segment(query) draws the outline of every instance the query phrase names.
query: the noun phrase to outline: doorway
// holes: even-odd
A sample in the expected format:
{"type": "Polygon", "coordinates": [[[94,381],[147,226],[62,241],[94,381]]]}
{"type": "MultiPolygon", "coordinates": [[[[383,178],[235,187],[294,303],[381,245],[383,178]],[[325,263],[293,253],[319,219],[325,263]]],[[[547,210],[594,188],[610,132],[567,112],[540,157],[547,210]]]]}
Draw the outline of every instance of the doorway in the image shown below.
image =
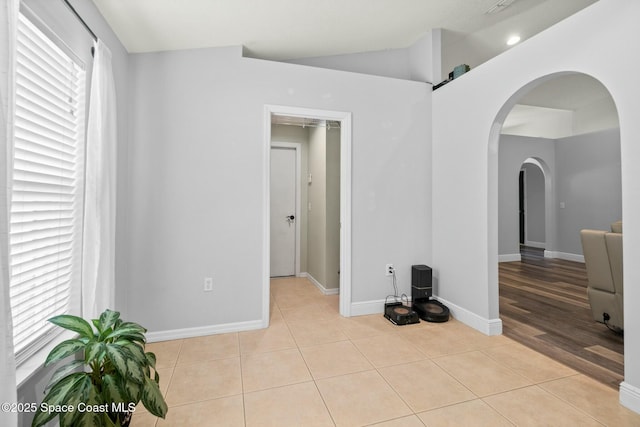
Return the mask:
{"type": "Polygon", "coordinates": [[[547,209],[546,202],[547,194],[545,173],[540,161],[533,158],[528,158],[521,164],[518,179],[519,242],[521,255],[533,253],[543,256],[546,245],[546,221],[547,209]]]}
{"type": "MultiPolygon", "coordinates": [[[[338,213],[325,219],[325,226],[332,221],[335,223],[337,245],[339,256],[337,266],[329,267],[329,271],[335,270],[338,287],[340,315],[350,317],[351,305],[351,195],[351,113],[280,106],[265,106],[264,136],[265,144],[265,166],[264,189],[266,197],[264,202],[265,218],[265,235],[263,249],[264,280],[263,285],[263,312],[262,321],[265,328],[269,324],[270,283],[272,264],[272,240],[278,236],[272,236],[272,215],[287,216],[291,215],[272,212],[271,201],[273,197],[271,185],[272,175],[272,145],[283,142],[272,140],[272,124],[275,119],[285,117],[303,123],[307,121],[318,124],[335,123],[333,130],[338,131],[339,139],[338,160],[333,166],[337,171],[339,191],[334,195],[339,204],[338,213]]],[[[311,200],[302,201],[305,197],[299,194],[297,205],[299,213],[287,221],[299,228],[304,219],[303,212],[317,212],[319,207],[311,200]]],[[[297,181],[300,187],[306,185],[311,187],[316,181],[318,186],[327,182],[328,177],[302,171],[297,181]]],[[[300,260],[304,258],[300,249],[305,247],[304,237],[305,233],[298,228],[298,238],[295,274],[300,274],[300,260]]]]}
{"type": "MultiPolygon", "coordinates": [[[[610,223],[621,217],[620,140],[615,105],[602,85],[594,79],[583,75],[566,74],[538,81],[539,86],[525,97],[517,93],[503,108],[507,111],[517,99],[528,106],[534,98],[541,101],[544,94],[556,94],[556,108],[563,107],[566,111],[570,105],[559,105],[560,101],[571,100],[570,93],[566,92],[558,101],[559,88],[570,88],[576,81],[580,82],[582,96],[590,92],[608,95],[594,97],[569,114],[560,110],[557,117],[565,117],[571,126],[560,126],[560,119],[553,123],[531,120],[519,123],[519,129],[526,129],[531,134],[518,133],[513,126],[510,133],[494,127],[501,134],[494,139],[502,174],[509,177],[507,197],[498,196],[498,206],[518,203],[519,237],[515,236],[516,230],[514,208],[498,218],[499,230],[505,243],[520,241],[520,245],[545,247],[535,256],[522,256],[521,261],[499,263],[499,311],[505,335],[615,388],[624,378],[624,341],[593,320],[586,290],[587,279],[580,241],[580,230],[585,228],[608,229],[610,223]],[[584,109],[597,111],[608,120],[600,120],[601,128],[596,128],[584,109]],[[535,217],[542,220],[536,238],[532,228],[535,217]],[[537,189],[528,184],[533,175],[539,175],[537,189]],[[540,212],[536,215],[531,208],[543,208],[540,212]],[[538,192],[537,201],[532,201],[533,192],[538,192]]],[[[503,111],[504,117],[496,122],[497,127],[505,124],[507,113],[503,111]]],[[[498,189],[502,182],[493,180],[498,189]]]]}
{"type": "Polygon", "coordinates": [[[519,173],[518,189],[519,203],[519,242],[521,250],[525,243],[525,201],[526,197],[525,178],[525,170],[521,169],[519,173]]]}

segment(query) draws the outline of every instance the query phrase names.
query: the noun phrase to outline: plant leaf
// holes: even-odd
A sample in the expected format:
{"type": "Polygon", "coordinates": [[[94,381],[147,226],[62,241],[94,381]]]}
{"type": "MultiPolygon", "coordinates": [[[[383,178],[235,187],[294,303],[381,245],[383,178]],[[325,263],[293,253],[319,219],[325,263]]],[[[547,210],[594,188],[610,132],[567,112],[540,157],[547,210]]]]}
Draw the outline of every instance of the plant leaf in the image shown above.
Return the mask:
{"type": "Polygon", "coordinates": [[[137,342],[140,344],[144,346],[146,343],[146,337],[141,333],[131,333],[127,334],[124,334],[119,337],[121,339],[125,339],[132,342],[137,342]]]}
{"type": "Polygon", "coordinates": [[[43,403],[47,403],[49,405],[59,405],[63,403],[70,390],[77,386],[76,384],[84,379],[88,375],[83,372],[81,373],[77,373],[71,374],[62,379],[52,387],[43,400],[43,403]]]}
{"type": "Polygon", "coordinates": [[[112,333],[111,333],[105,338],[107,339],[111,338],[115,338],[123,336],[140,336],[144,337],[144,333],[146,332],[146,329],[139,325],[135,323],[131,322],[123,322],[120,326],[114,329],[112,333]]]}
{"type": "Polygon", "coordinates": [[[145,376],[145,382],[141,399],[144,406],[149,412],[158,417],[165,418],[168,408],[157,383],[153,380],[145,376]]]}
{"type": "Polygon", "coordinates": [[[106,354],[120,376],[126,379],[127,377],[127,368],[126,361],[129,356],[124,348],[118,345],[107,343],[105,347],[106,354]]]}
{"type": "Polygon", "coordinates": [[[130,378],[134,381],[142,385],[144,384],[145,380],[145,375],[143,369],[139,363],[129,357],[127,360],[126,358],[127,370],[130,378]]]}
{"type": "Polygon", "coordinates": [[[63,314],[64,315],[59,315],[52,318],[48,319],[48,321],[56,325],[61,327],[78,333],[83,337],[90,338],[94,338],[94,332],[90,324],[85,320],[81,318],[76,316],[63,314]]]}
{"type": "Polygon", "coordinates": [[[99,341],[106,341],[106,337],[110,334],[112,333],[113,329],[111,328],[107,328],[100,333],[99,337],[99,341]]]}
{"type": "MultiPolygon", "coordinates": [[[[104,426],[104,421],[103,414],[105,411],[88,410],[85,406],[85,410],[79,413],[74,421],[75,422],[74,426],[83,426],[99,427],[104,426]]],[[[89,383],[88,391],[86,400],[84,402],[91,410],[94,405],[100,405],[106,403],[101,397],[95,385],[91,383],[89,383]]]]}
{"type": "Polygon", "coordinates": [[[148,330],[139,324],[134,322],[121,322],[116,329],[135,329],[139,332],[144,333],[148,332],[146,331],[148,330]]]}
{"type": "Polygon", "coordinates": [[[129,381],[128,381],[125,376],[124,381],[123,379],[125,391],[130,401],[136,403],[140,401],[141,395],[141,386],[133,381],[129,381]]]}
{"type": "Polygon", "coordinates": [[[32,423],[31,427],[40,427],[42,426],[58,415],[54,412],[42,412],[42,405],[39,405],[34,417],[32,423]]]}
{"type": "Polygon", "coordinates": [[[91,341],[87,346],[85,350],[85,362],[88,363],[93,360],[96,360],[101,363],[103,358],[103,354],[105,351],[105,344],[102,342],[91,341]]]}
{"type": "Polygon", "coordinates": [[[126,395],[120,384],[118,377],[111,375],[105,375],[103,378],[103,390],[105,401],[115,402],[113,403],[127,402],[126,395]]]}
{"type": "Polygon", "coordinates": [[[86,410],[86,411],[81,412],[75,420],[75,424],[72,426],[102,427],[105,425],[104,420],[104,413],[91,411],[86,410]]]}
{"type": "Polygon", "coordinates": [[[73,372],[77,369],[84,366],[84,360],[74,360],[62,366],[57,369],[53,374],[49,382],[44,391],[45,393],[56,383],[69,374],[73,372]]]}
{"type": "Polygon", "coordinates": [[[70,339],[62,342],[53,348],[47,357],[45,363],[45,367],[53,363],[63,359],[71,355],[84,348],[85,344],[82,340],[78,339],[70,339]]]}
{"type": "Polygon", "coordinates": [[[101,324],[99,319],[92,319],[92,323],[98,332],[98,334],[101,334],[103,332],[101,324]]]}
{"type": "Polygon", "coordinates": [[[77,420],[82,414],[78,407],[81,402],[86,403],[90,401],[91,391],[94,388],[89,375],[85,375],[81,380],[76,382],[66,395],[63,401],[63,405],[69,405],[72,410],[68,410],[60,413],[60,427],[74,427],[81,424],[76,422],[77,420]]]}
{"type": "MultiPolygon", "coordinates": [[[[46,408],[69,404],[79,398],[81,399],[85,396],[83,391],[87,384],[90,386],[91,382],[89,375],[84,372],[69,374],[51,387],[50,391],[46,394],[41,405],[40,404],[33,422],[32,426],[40,426],[54,418],[58,412],[42,412],[41,409],[46,408]]],[[[73,418],[73,414],[69,414],[66,418],[73,418]]],[[[64,425],[62,419],[61,415],[61,425],[64,425]]]]}
{"type": "Polygon", "coordinates": [[[121,427],[119,423],[116,426],[116,423],[109,417],[108,413],[103,413],[103,417],[101,426],[108,427],[121,427]]]}
{"type": "Polygon", "coordinates": [[[156,357],[154,353],[150,352],[146,352],[145,354],[147,361],[148,365],[155,369],[156,363],[156,357]]]}
{"type": "Polygon", "coordinates": [[[121,314],[117,311],[114,311],[107,309],[100,315],[99,321],[102,326],[102,331],[106,330],[113,327],[115,323],[119,318],[121,314]]]}
{"type": "Polygon", "coordinates": [[[124,340],[119,340],[114,343],[116,345],[120,345],[125,348],[138,363],[143,366],[147,366],[147,361],[142,345],[140,345],[135,342],[124,340]]]}

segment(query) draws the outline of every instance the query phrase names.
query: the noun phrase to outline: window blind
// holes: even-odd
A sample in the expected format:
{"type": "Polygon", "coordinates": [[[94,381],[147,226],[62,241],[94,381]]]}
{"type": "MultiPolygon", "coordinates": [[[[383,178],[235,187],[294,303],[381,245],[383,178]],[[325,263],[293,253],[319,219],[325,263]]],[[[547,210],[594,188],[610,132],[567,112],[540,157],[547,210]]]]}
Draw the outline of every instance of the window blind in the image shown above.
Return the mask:
{"type": "Polygon", "coordinates": [[[47,319],[58,314],[79,312],[82,211],[85,108],[85,71],[27,19],[20,14],[17,43],[16,96],[10,237],[11,269],[10,295],[14,327],[14,347],[18,363],[48,342],[57,332],[47,319]]]}

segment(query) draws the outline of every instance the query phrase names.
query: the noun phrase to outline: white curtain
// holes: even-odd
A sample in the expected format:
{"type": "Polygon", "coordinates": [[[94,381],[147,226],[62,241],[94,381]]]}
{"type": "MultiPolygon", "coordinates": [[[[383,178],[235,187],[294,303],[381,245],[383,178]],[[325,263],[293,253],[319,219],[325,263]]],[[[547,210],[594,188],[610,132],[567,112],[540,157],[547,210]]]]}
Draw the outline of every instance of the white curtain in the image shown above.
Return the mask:
{"type": "MultiPolygon", "coordinates": [[[[9,248],[9,234],[11,191],[11,176],[13,157],[13,117],[15,97],[15,61],[17,22],[19,0],[0,0],[0,283],[1,287],[0,298],[0,402],[15,403],[17,399],[15,362],[13,346],[13,326],[10,303],[9,281],[10,277],[9,248]]],[[[17,413],[0,409],[0,426],[17,426],[17,413]]]]}
{"type": "Polygon", "coordinates": [[[85,204],[83,258],[83,318],[96,318],[106,308],[114,309],[115,291],[115,238],[116,194],[116,153],[117,135],[115,86],[112,68],[111,52],[99,39],[95,44],[95,48],[90,97],[86,155],[85,204]]]}

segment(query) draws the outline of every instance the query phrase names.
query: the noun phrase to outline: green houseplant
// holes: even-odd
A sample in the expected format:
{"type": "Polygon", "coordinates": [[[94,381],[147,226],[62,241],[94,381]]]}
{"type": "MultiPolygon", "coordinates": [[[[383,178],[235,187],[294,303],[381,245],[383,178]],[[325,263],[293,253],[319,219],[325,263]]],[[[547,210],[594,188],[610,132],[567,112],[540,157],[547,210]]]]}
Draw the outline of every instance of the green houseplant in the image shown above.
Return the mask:
{"type": "Polygon", "coordinates": [[[75,354],[76,358],[56,370],[45,390],[45,396],[34,417],[32,427],[39,427],[59,415],[60,427],[75,426],[107,427],[128,425],[136,405],[141,401],[146,409],[153,415],[164,418],[168,409],[159,388],[159,375],[155,369],[156,357],[152,352],[145,352],[146,329],[135,323],[121,321],[119,312],[107,310],[91,323],[77,316],[61,315],[48,319],[51,323],[77,333],[78,337],[64,341],[52,349],[45,363],[45,367],[75,354]]]}

